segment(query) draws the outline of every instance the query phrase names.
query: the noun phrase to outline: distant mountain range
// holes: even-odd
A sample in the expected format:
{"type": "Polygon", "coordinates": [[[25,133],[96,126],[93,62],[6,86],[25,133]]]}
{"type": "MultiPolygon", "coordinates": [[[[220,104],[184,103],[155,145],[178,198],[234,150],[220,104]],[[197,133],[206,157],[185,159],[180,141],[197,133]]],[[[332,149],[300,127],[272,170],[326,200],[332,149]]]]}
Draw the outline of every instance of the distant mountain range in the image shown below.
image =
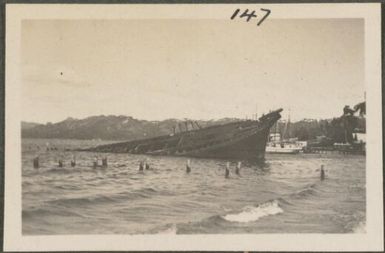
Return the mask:
{"type": "MultiPolygon", "coordinates": [[[[157,136],[169,134],[173,133],[173,128],[176,127],[177,133],[179,130],[178,123],[184,131],[185,127],[186,127],[184,121],[175,119],[169,119],[161,121],[152,121],[140,120],[127,116],[115,116],[111,115],[107,116],[102,115],[100,116],[94,116],[83,119],[68,118],[58,123],[53,123],[41,124],[29,122],[21,122],[21,133],[23,138],[47,138],[70,139],[91,139],[114,140],[130,140],[157,136]]],[[[200,126],[204,127],[217,124],[223,124],[240,120],[233,118],[225,118],[220,120],[200,121],[196,121],[200,126]]],[[[188,124],[189,129],[192,128],[191,124],[188,124]]],[[[194,124],[194,125],[197,129],[198,125],[194,124]]]]}
{"type": "Polygon", "coordinates": [[[26,122],[22,121],[21,126],[21,127],[23,130],[32,128],[39,125],[43,125],[42,124],[31,122],[26,122]]]}
{"type": "MultiPolygon", "coordinates": [[[[45,138],[68,139],[89,139],[116,140],[120,141],[138,139],[166,135],[173,133],[173,127],[179,132],[179,126],[185,132],[185,121],[174,119],[168,119],[161,121],[154,121],[140,120],[127,116],[115,116],[111,115],[107,116],[102,115],[100,116],[94,116],[83,119],[68,118],[58,123],[52,123],[42,124],[30,122],[21,122],[21,133],[23,138],[45,138]]],[[[286,120],[281,120],[276,126],[271,129],[272,133],[278,131],[285,137],[296,137],[300,140],[306,140],[315,139],[319,136],[327,136],[339,142],[345,138],[344,130],[339,118],[324,120],[312,120],[306,119],[299,121],[290,123],[290,126],[286,125],[286,120]]],[[[239,121],[241,119],[231,118],[224,118],[224,119],[204,121],[200,120],[195,122],[202,127],[239,121]]],[[[365,118],[357,118],[355,122],[359,130],[365,132],[365,118]]],[[[191,122],[187,128],[192,129],[191,122]]],[[[199,127],[194,123],[195,128],[199,127]]]]}

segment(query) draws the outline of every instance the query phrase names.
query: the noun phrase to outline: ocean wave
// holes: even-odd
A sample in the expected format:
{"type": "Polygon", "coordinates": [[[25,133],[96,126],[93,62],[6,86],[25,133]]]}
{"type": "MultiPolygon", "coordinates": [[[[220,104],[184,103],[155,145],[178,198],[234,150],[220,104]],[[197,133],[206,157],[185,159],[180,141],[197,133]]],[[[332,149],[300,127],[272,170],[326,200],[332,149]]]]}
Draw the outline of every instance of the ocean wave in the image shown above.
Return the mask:
{"type": "Polygon", "coordinates": [[[24,210],[22,212],[22,218],[24,219],[28,219],[36,217],[59,216],[62,217],[84,217],[84,216],[76,212],[67,210],[54,210],[39,208],[36,209],[24,210]]]}
{"type": "Polygon", "coordinates": [[[64,190],[78,190],[82,189],[82,186],[78,185],[70,185],[66,184],[68,185],[54,185],[53,187],[57,189],[64,190]]]}
{"type": "Polygon", "coordinates": [[[41,170],[37,172],[44,173],[55,173],[64,174],[77,173],[81,171],[79,168],[68,168],[64,167],[62,168],[59,167],[55,168],[49,168],[45,170],[41,170]]]}
{"type": "Polygon", "coordinates": [[[290,206],[294,206],[292,205],[294,204],[289,201],[285,199],[280,197],[280,198],[277,199],[278,202],[280,206],[285,206],[289,205],[290,206]]]}
{"type": "Polygon", "coordinates": [[[299,198],[301,198],[309,196],[317,195],[318,193],[317,189],[316,188],[316,184],[312,184],[299,191],[292,194],[292,197],[299,198]]]}
{"type": "Polygon", "coordinates": [[[126,200],[131,200],[141,198],[150,198],[152,195],[157,193],[157,190],[150,188],[144,188],[136,191],[129,192],[125,191],[113,194],[107,195],[101,195],[85,196],[70,198],[65,198],[48,201],[49,204],[59,205],[72,206],[84,205],[93,204],[102,204],[118,202],[126,200]]]}
{"type": "Polygon", "coordinates": [[[157,234],[169,234],[176,235],[177,233],[177,226],[174,224],[172,224],[165,227],[165,228],[158,231],[157,230],[157,234]]]}
{"type": "Polygon", "coordinates": [[[277,200],[273,200],[259,205],[257,206],[247,206],[243,208],[242,212],[234,214],[229,214],[222,216],[221,217],[226,220],[232,222],[241,222],[243,223],[256,221],[263,217],[283,213],[283,209],[279,206],[279,204],[277,200]]]}
{"type": "Polygon", "coordinates": [[[56,205],[61,205],[70,206],[75,205],[94,204],[98,203],[101,204],[111,202],[115,201],[114,200],[114,199],[110,197],[101,195],[98,195],[94,196],[86,197],[70,198],[66,198],[53,200],[46,202],[48,203],[56,205]]]}
{"type": "Polygon", "coordinates": [[[354,227],[353,228],[353,233],[366,233],[366,223],[364,222],[360,222],[354,227]]]}

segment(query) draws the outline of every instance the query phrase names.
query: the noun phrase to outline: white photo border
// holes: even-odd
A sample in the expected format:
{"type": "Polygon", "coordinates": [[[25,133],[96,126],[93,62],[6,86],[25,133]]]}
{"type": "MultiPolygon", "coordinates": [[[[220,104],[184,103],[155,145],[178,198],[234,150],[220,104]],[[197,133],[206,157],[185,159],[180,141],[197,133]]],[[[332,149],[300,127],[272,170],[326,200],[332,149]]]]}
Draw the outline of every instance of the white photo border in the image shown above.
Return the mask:
{"type": "Polygon", "coordinates": [[[7,4],[6,9],[5,118],[5,179],[4,202],[4,251],[111,251],[140,250],[151,251],[156,250],[179,251],[183,250],[224,251],[383,251],[383,198],[382,123],[381,62],[381,3],[336,3],[314,4],[267,4],[263,3],[231,4],[201,4],[42,4],[7,4]],[[366,202],[367,206],[366,233],[360,234],[266,234],[206,235],[63,235],[41,236],[23,236],[21,226],[21,138],[20,130],[21,114],[20,42],[21,30],[21,21],[27,19],[177,19],[228,19],[234,10],[241,7],[250,9],[265,8],[272,10],[271,19],[304,19],[361,18],[365,19],[365,82],[367,106],[366,202]]]}

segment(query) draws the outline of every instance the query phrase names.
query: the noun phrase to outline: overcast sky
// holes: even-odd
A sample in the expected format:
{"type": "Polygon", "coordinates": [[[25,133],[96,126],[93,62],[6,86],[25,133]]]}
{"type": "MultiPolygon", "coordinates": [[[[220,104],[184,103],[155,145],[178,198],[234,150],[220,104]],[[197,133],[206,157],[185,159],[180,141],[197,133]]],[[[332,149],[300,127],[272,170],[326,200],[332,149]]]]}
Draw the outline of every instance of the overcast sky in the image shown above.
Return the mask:
{"type": "Polygon", "coordinates": [[[169,118],[216,119],[226,117],[248,118],[258,109],[258,114],[283,107],[287,118],[289,107],[293,121],[305,118],[328,118],[340,116],[344,105],[354,105],[364,99],[364,21],[360,19],[276,20],[271,19],[258,26],[252,22],[223,20],[39,20],[22,22],[22,82],[23,120],[43,123],[61,121],[68,117],[82,118],[94,115],[126,115],[141,119],[158,120],[169,118]]]}

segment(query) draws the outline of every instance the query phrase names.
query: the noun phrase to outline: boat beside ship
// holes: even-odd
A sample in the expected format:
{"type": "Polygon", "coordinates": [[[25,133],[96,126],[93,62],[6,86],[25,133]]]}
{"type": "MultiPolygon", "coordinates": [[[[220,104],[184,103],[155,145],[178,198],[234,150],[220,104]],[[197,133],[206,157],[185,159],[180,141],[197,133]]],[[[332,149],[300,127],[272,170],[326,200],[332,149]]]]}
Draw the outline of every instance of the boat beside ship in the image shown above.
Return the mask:
{"type": "Polygon", "coordinates": [[[266,146],[266,153],[287,154],[297,154],[303,151],[304,148],[306,147],[307,143],[306,141],[298,141],[298,138],[291,138],[289,133],[290,121],[290,113],[287,121],[285,121],[283,132],[281,136],[281,134],[278,128],[278,121],[277,121],[272,129],[273,132],[269,134],[269,140],[266,146]]]}
{"type": "Polygon", "coordinates": [[[304,145],[305,142],[299,142],[296,140],[283,140],[281,139],[281,135],[278,133],[271,133],[269,137],[269,141],[266,146],[266,153],[288,154],[297,154],[303,151],[304,145]]]}

